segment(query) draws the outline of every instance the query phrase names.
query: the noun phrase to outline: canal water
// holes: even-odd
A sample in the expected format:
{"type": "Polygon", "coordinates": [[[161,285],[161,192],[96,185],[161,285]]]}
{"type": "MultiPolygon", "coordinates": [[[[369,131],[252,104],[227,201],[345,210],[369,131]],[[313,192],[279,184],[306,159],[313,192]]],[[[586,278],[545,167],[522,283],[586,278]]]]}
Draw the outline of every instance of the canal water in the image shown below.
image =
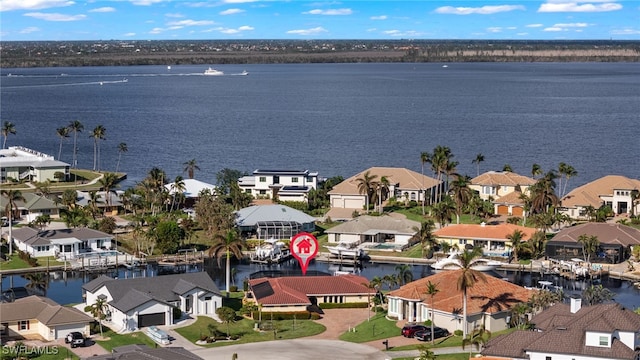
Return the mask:
{"type": "MultiPolygon", "coordinates": [[[[124,278],[160,276],[173,273],[207,271],[220,289],[225,289],[225,279],[224,260],[220,268],[215,260],[208,260],[203,264],[172,266],[159,266],[155,264],[148,264],[145,268],[129,269],[124,268],[114,269],[102,273],[112,277],[124,278]]],[[[82,302],[82,285],[96,278],[101,273],[80,271],[68,272],[50,272],[45,278],[48,282],[46,296],[61,304],[73,304],[82,302]]],[[[543,275],[536,273],[498,270],[489,274],[520,285],[531,286],[536,286],[539,280],[551,281],[555,286],[562,286],[566,295],[578,295],[594,282],[590,280],[582,281],[569,280],[553,275],[543,275]]],[[[366,262],[359,266],[348,263],[342,264],[332,264],[314,260],[309,265],[306,276],[312,276],[318,274],[333,274],[337,271],[355,273],[370,279],[376,276],[382,277],[388,275],[397,273],[397,264],[377,263],[366,262]]],[[[241,289],[245,279],[259,277],[267,275],[302,275],[299,266],[294,259],[280,264],[269,265],[244,262],[232,264],[232,284],[241,289]]],[[[640,306],[640,290],[635,288],[631,282],[607,277],[595,280],[595,284],[601,284],[615,293],[615,300],[626,307],[634,309],[640,306]]],[[[1,291],[14,287],[26,286],[29,282],[24,275],[2,276],[1,291]]],[[[410,265],[414,280],[432,275],[434,271],[427,265],[410,265]]]]}

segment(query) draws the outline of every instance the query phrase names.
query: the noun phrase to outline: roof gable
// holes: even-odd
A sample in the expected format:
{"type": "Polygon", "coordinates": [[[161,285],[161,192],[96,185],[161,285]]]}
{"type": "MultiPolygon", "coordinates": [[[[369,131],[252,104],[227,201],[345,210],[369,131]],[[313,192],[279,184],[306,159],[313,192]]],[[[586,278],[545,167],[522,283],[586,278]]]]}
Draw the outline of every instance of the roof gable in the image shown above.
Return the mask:
{"type": "Polygon", "coordinates": [[[565,228],[558,232],[550,241],[553,242],[561,242],[578,243],[580,235],[590,235],[597,236],[601,244],[613,244],[626,246],[635,245],[640,245],[640,230],[624,225],[617,223],[600,223],[590,222],[565,228]]]}
{"type": "Polygon", "coordinates": [[[433,236],[444,238],[486,239],[507,241],[507,236],[514,233],[514,231],[519,230],[524,234],[523,239],[526,241],[530,239],[537,230],[533,228],[525,227],[513,224],[502,223],[497,225],[467,224],[461,224],[446,226],[433,232],[433,236]]]}
{"type": "Polygon", "coordinates": [[[608,175],[583,185],[573,190],[563,197],[561,201],[563,207],[590,206],[598,208],[602,203],[601,195],[613,195],[614,190],[627,190],[640,189],[640,180],[627,178],[628,177],[617,175],[608,175]]]}
{"type": "Polygon", "coordinates": [[[67,324],[88,323],[93,321],[92,318],[74,308],[61,306],[52,300],[48,298],[33,295],[24,298],[18,299],[11,303],[4,303],[0,304],[0,320],[3,322],[37,319],[40,323],[50,326],[67,324]]]}
{"type": "Polygon", "coordinates": [[[362,234],[373,230],[377,230],[380,232],[401,234],[414,235],[421,226],[419,222],[385,215],[386,216],[372,216],[364,215],[326,230],[325,233],[339,233],[362,234]]]}
{"type": "Polygon", "coordinates": [[[438,180],[432,178],[405,168],[383,167],[372,167],[357,174],[341,182],[333,187],[329,194],[343,194],[360,195],[357,184],[359,179],[368,171],[370,175],[374,175],[378,176],[375,180],[379,181],[382,176],[386,177],[391,184],[398,184],[397,189],[419,190],[424,188],[427,189],[434,187],[438,184],[438,180]]]}
{"type": "Polygon", "coordinates": [[[315,222],[315,218],[303,212],[284,205],[259,205],[255,206],[250,206],[237,211],[237,219],[236,221],[239,226],[256,226],[257,222],[274,221],[292,221],[300,224],[311,223],[315,222]]]}
{"type": "Polygon", "coordinates": [[[488,171],[472,179],[471,182],[472,185],[495,186],[529,186],[535,184],[536,180],[532,178],[515,173],[507,171],[500,172],[496,171],[488,171]]]}

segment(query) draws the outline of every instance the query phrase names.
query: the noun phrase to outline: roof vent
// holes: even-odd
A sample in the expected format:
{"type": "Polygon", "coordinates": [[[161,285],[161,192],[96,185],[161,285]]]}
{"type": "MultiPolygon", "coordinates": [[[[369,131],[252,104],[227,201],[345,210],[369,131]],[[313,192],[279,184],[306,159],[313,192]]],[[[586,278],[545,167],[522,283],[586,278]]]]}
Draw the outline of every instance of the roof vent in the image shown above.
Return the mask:
{"type": "Polygon", "coordinates": [[[481,227],[485,227],[486,225],[486,223],[485,222],[481,222],[480,226],[481,224],[481,227]]]}

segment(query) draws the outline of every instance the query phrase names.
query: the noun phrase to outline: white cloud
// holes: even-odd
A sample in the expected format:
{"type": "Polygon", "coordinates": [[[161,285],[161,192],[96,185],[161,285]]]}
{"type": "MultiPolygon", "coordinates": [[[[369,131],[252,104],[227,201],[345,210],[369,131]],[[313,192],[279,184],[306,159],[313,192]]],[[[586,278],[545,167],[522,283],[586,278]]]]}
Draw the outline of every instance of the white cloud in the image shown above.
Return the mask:
{"type": "Polygon", "coordinates": [[[172,18],[184,18],[185,16],[183,14],[179,13],[169,13],[165,14],[165,17],[172,18]]]}
{"type": "Polygon", "coordinates": [[[347,8],[343,8],[341,9],[327,9],[329,10],[315,9],[307,12],[303,12],[303,14],[320,15],[327,15],[331,16],[340,15],[350,15],[353,13],[351,9],[347,8]]]}
{"type": "Polygon", "coordinates": [[[168,22],[167,25],[170,26],[203,26],[210,25],[214,24],[214,22],[209,20],[203,20],[199,21],[193,20],[179,20],[181,21],[176,21],[168,22]]]}
{"type": "Polygon", "coordinates": [[[487,32],[492,33],[498,33],[502,32],[502,28],[500,27],[490,27],[486,29],[487,32]]]}
{"type": "Polygon", "coordinates": [[[62,0],[2,0],[0,3],[0,11],[25,10],[38,10],[50,8],[63,7],[74,5],[75,3],[74,1],[62,0]]]}
{"type": "Polygon", "coordinates": [[[229,4],[249,3],[257,1],[258,0],[225,0],[222,2],[229,4]]]}
{"type": "Polygon", "coordinates": [[[123,34],[124,37],[132,37],[136,36],[136,33],[132,32],[127,33],[123,34]]]}
{"type": "Polygon", "coordinates": [[[166,0],[131,0],[131,3],[134,5],[144,6],[148,6],[159,3],[160,3],[166,0]]]}
{"type": "Polygon", "coordinates": [[[613,35],[640,35],[640,29],[624,28],[626,29],[616,29],[611,31],[610,33],[613,35]]]}
{"type": "Polygon", "coordinates": [[[584,1],[576,0],[578,1],[565,1],[553,0],[542,4],[538,10],[538,12],[601,12],[616,11],[622,9],[622,5],[614,2],[610,0],[606,1],[592,0],[587,3],[583,3],[584,1]]]}
{"type": "Polygon", "coordinates": [[[87,12],[94,13],[102,13],[115,12],[116,10],[115,8],[111,7],[100,7],[102,8],[98,8],[90,10],[87,12]]]}
{"type": "Polygon", "coordinates": [[[314,35],[327,32],[329,31],[321,27],[318,27],[314,28],[308,29],[290,30],[286,32],[287,34],[302,35],[314,35]]]}
{"type": "Polygon", "coordinates": [[[499,5],[495,6],[490,6],[474,7],[456,7],[448,6],[440,7],[435,10],[436,13],[443,14],[468,15],[471,14],[482,14],[482,15],[498,13],[503,12],[508,12],[518,10],[525,10],[525,7],[521,5],[499,5]]]}
{"type": "Polygon", "coordinates": [[[31,33],[40,31],[41,30],[37,27],[28,27],[19,31],[19,33],[24,34],[29,34],[31,33]]]}
{"type": "Polygon", "coordinates": [[[518,28],[514,26],[511,26],[506,28],[509,30],[515,30],[518,28]]]}
{"type": "Polygon", "coordinates": [[[231,9],[229,9],[219,12],[220,15],[231,15],[245,12],[246,11],[241,9],[235,8],[231,9]]]}
{"type": "Polygon", "coordinates": [[[414,37],[422,35],[420,32],[412,30],[406,31],[402,31],[395,29],[391,30],[383,31],[382,33],[389,36],[396,37],[414,37]]]}
{"type": "Polygon", "coordinates": [[[371,16],[370,19],[373,20],[386,20],[388,17],[386,15],[382,15],[380,16],[371,16]]]}
{"type": "Polygon", "coordinates": [[[543,31],[550,32],[568,31],[571,29],[576,29],[573,31],[579,32],[583,31],[580,29],[583,28],[590,26],[589,25],[588,23],[557,23],[559,24],[554,24],[553,26],[543,29],[543,31]]]}
{"type": "Polygon", "coordinates": [[[254,30],[254,27],[248,26],[244,25],[246,26],[240,26],[238,29],[238,30],[243,31],[249,31],[254,30]]]}
{"type": "Polygon", "coordinates": [[[519,32],[521,33],[516,33],[516,35],[521,36],[525,36],[529,34],[526,32],[519,32]]]}
{"type": "Polygon", "coordinates": [[[549,27],[544,29],[543,30],[543,31],[548,32],[555,32],[566,31],[569,29],[565,29],[558,27],[549,27]]]}
{"type": "Polygon", "coordinates": [[[561,27],[565,28],[572,27],[578,27],[580,28],[589,26],[589,24],[585,23],[561,23],[553,25],[553,27],[561,27]]]}
{"type": "Polygon", "coordinates": [[[170,26],[170,27],[166,29],[168,30],[178,30],[184,28],[184,26],[176,25],[172,26],[170,26]]]}
{"type": "Polygon", "coordinates": [[[530,24],[526,25],[526,27],[531,28],[537,28],[542,27],[545,25],[538,23],[536,24],[530,24]]]}
{"type": "Polygon", "coordinates": [[[156,27],[157,28],[154,28],[148,33],[153,34],[159,34],[163,32],[164,30],[164,29],[156,27]]]}
{"type": "Polygon", "coordinates": [[[32,13],[27,13],[23,15],[41,20],[50,21],[64,22],[69,21],[77,21],[86,19],[86,15],[69,15],[57,13],[43,13],[36,12],[32,13]]]}

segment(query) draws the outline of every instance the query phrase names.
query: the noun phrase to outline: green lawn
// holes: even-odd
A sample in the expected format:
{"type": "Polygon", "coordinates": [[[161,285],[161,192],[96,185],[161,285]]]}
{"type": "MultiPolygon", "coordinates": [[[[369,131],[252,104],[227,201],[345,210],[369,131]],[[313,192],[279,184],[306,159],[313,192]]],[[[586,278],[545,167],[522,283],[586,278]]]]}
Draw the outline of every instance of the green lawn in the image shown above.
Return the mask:
{"type": "MultiPolygon", "coordinates": [[[[1,263],[0,268],[3,270],[8,270],[30,268],[31,266],[27,262],[23,260],[18,257],[17,253],[14,252],[10,260],[1,263]]],[[[51,266],[60,265],[64,265],[64,263],[58,261],[52,256],[48,257],[40,257],[36,258],[38,262],[38,266],[47,266],[47,259],[49,259],[49,265],[51,266]]]]}
{"type": "MultiPolygon", "coordinates": [[[[305,337],[319,334],[325,331],[325,327],[310,320],[296,320],[294,325],[294,320],[273,321],[273,327],[277,330],[261,331],[254,330],[255,321],[250,319],[243,319],[229,325],[230,334],[240,336],[239,340],[231,341],[220,341],[207,345],[212,347],[230,345],[241,344],[280,339],[292,339],[305,337]]],[[[177,332],[190,341],[195,343],[199,339],[201,335],[209,335],[208,325],[213,323],[220,332],[227,333],[227,324],[222,324],[209,317],[198,317],[197,321],[193,324],[182,328],[176,329],[177,332]]],[[[264,321],[266,326],[269,321],[264,321]]]]}
{"type": "Polygon", "coordinates": [[[401,329],[396,326],[395,321],[388,320],[383,313],[378,313],[369,320],[363,322],[355,327],[355,331],[344,333],[340,336],[340,340],[353,342],[357,343],[361,343],[380,339],[384,339],[400,335],[401,329]]]}
{"type": "Polygon", "coordinates": [[[104,337],[109,339],[107,340],[102,340],[96,339],[100,336],[99,332],[96,334],[94,334],[96,343],[101,346],[105,349],[110,352],[114,348],[126,345],[137,344],[144,344],[150,347],[155,347],[156,343],[149,338],[148,336],[141,332],[137,332],[125,334],[117,334],[108,328],[104,327],[103,328],[104,337]]]}

